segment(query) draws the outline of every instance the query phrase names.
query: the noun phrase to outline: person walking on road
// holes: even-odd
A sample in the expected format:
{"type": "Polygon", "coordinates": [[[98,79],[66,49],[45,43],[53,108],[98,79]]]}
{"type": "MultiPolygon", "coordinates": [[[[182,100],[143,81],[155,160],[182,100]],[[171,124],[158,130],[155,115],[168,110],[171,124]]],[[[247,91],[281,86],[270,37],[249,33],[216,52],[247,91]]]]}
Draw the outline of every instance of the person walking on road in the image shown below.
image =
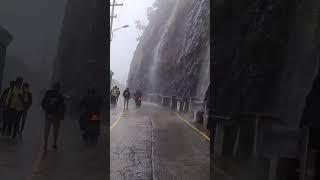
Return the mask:
{"type": "Polygon", "coordinates": [[[19,132],[19,127],[22,113],[24,109],[23,93],[22,89],[23,79],[22,77],[18,77],[16,80],[15,85],[12,91],[12,92],[7,99],[6,103],[8,106],[8,136],[12,135],[11,134],[12,129],[13,127],[13,132],[12,136],[13,140],[19,132]]]}
{"type": "Polygon", "coordinates": [[[21,138],[22,136],[22,135],[24,128],[27,116],[28,111],[32,104],[32,95],[30,91],[29,90],[29,85],[28,83],[24,83],[23,86],[23,91],[24,107],[24,111],[22,112],[21,123],[20,131],[19,134],[21,138]]]}
{"type": "Polygon", "coordinates": [[[118,99],[121,93],[119,89],[119,87],[117,87],[116,90],[117,91],[116,98],[116,106],[118,102],[118,99]]]}
{"type": "Polygon", "coordinates": [[[129,99],[130,101],[131,95],[128,87],[123,93],[124,101],[124,109],[128,109],[129,99]]]}
{"type": "Polygon", "coordinates": [[[2,127],[2,136],[4,136],[6,132],[7,128],[8,116],[8,107],[6,103],[8,97],[10,97],[12,92],[15,85],[15,81],[11,81],[10,84],[10,86],[4,90],[0,98],[0,102],[2,114],[2,124],[3,122],[2,127]]]}
{"type": "Polygon", "coordinates": [[[47,149],[48,136],[49,136],[51,126],[53,126],[53,149],[57,150],[57,143],[59,132],[60,125],[60,121],[64,119],[65,113],[65,104],[63,95],[60,92],[60,85],[59,83],[55,83],[52,88],[52,89],[46,92],[41,104],[43,109],[45,112],[45,117],[44,138],[44,142],[45,140],[44,147],[44,151],[48,150],[47,149]]]}
{"type": "Polygon", "coordinates": [[[111,93],[111,104],[114,106],[116,106],[116,103],[117,89],[116,90],[117,86],[116,86],[112,88],[111,93]]]}

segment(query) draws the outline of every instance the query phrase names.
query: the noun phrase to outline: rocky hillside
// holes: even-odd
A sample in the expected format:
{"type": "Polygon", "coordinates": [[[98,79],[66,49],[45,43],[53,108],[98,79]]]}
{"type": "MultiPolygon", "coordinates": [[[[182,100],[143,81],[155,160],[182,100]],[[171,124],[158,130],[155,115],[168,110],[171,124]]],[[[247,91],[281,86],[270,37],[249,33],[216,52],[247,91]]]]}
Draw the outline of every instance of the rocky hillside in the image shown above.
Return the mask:
{"type": "Polygon", "coordinates": [[[131,65],[128,77],[128,86],[132,89],[140,88],[147,92],[160,93],[164,95],[173,95],[189,97],[194,96],[199,98],[203,98],[209,83],[209,70],[210,46],[209,42],[210,32],[210,27],[209,0],[157,0],[148,15],[149,23],[144,31],[134,54],[131,65]]]}
{"type": "Polygon", "coordinates": [[[86,93],[88,87],[95,87],[100,94],[104,94],[107,87],[107,80],[108,75],[106,70],[108,65],[106,60],[107,58],[106,43],[109,28],[106,27],[105,12],[105,2],[97,0],[90,1],[68,0],[62,27],[59,39],[58,48],[53,76],[53,80],[61,82],[63,86],[63,90],[67,93],[75,97],[78,97],[86,93]]]}
{"type": "Polygon", "coordinates": [[[289,126],[293,127],[297,126],[305,104],[305,98],[309,92],[312,86],[313,80],[318,70],[319,48],[319,15],[315,12],[319,12],[320,2],[316,0],[304,1],[295,0],[291,1],[287,0],[223,0],[221,1],[214,1],[213,5],[215,14],[214,25],[214,60],[215,60],[213,76],[214,88],[214,98],[215,108],[219,113],[228,114],[239,112],[255,112],[269,114],[287,122],[289,126]]]}

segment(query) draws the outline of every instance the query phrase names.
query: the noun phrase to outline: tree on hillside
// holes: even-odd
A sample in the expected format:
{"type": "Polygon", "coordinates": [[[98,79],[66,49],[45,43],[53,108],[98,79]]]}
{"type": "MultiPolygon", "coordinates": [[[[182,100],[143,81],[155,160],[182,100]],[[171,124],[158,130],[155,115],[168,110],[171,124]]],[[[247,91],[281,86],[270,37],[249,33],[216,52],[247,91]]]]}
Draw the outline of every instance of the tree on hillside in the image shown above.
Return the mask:
{"type": "Polygon", "coordinates": [[[136,28],[140,33],[137,39],[135,40],[139,41],[141,39],[144,29],[145,31],[146,25],[144,25],[141,21],[137,20],[136,22],[135,20],[135,24],[136,28]]]}

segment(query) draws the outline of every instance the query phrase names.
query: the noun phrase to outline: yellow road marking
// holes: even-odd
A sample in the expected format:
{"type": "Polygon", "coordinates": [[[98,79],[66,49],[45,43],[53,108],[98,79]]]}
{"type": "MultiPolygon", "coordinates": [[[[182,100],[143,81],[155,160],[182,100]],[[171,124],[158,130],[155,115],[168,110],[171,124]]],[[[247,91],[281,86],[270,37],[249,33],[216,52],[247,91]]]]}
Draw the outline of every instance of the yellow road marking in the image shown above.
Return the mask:
{"type": "MultiPolygon", "coordinates": [[[[26,180],[34,180],[35,178],[35,174],[40,171],[40,164],[43,159],[44,159],[45,153],[43,151],[42,146],[39,147],[41,147],[38,153],[37,158],[34,162],[33,165],[32,172],[31,176],[27,177],[26,180]]],[[[110,126],[110,130],[113,129],[116,125],[121,119],[124,113],[122,111],[118,117],[116,121],[110,126]]]]}
{"type": "MultiPolygon", "coordinates": [[[[34,162],[33,165],[32,172],[31,176],[27,177],[26,180],[34,180],[36,176],[35,176],[40,170],[40,166],[41,168],[40,164],[44,158],[45,154],[43,151],[42,146],[39,147],[41,147],[38,153],[37,158],[34,162]]],[[[123,112],[122,112],[114,123],[110,126],[110,130],[113,129],[116,125],[121,119],[123,115],[123,112]]]]}
{"type": "Polygon", "coordinates": [[[204,133],[199,130],[194,126],[178,114],[179,113],[174,112],[179,118],[180,119],[186,123],[186,124],[197,132],[201,135],[207,140],[210,142],[210,138],[204,133]]]}
{"type": "Polygon", "coordinates": [[[120,114],[116,121],[110,126],[110,130],[112,130],[121,119],[123,116],[123,112],[121,113],[120,114]]]}
{"type": "Polygon", "coordinates": [[[40,149],[37,155],[37,159],[34,161],[32,170],[32,174],[28,177],[25,179],[30,180],[36,179],[35,178],[35,174],[39,172],[40,170],[40,164],[43,159],[44,159],[45,153],[41,150],[43,150],[41,145],[40,148],[40,149]]]}

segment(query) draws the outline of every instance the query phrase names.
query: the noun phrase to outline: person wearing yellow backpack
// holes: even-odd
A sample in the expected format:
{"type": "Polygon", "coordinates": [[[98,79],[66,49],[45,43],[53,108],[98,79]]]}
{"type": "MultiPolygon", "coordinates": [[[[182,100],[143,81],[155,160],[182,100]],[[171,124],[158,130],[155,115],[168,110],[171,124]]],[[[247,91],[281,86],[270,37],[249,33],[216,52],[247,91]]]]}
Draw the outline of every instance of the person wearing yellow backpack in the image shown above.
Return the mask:
{"type": "Polygon", "coordinates": [[[12,128],[13,130],[12,138],[15,138],[18,132],[19,132],[19,128],[21,116],[24,109],[23,91],[22,88],[23,79],[22,77],[18,77],[15,82],[15,85],[12,91],[8,96],[6,99],[5,104],[5,105],[8,109],[7,110],[8,119],[7,120],[8,130],[7,135],[10,136],[11,134],[12,128]]]}
{"type": "Polygon", "coordinates": [[[117,86],[116,86],[112,88],[111,93],[111,104],[114,106],[116,106],[116,102],[117,92],[117,86]]]}

